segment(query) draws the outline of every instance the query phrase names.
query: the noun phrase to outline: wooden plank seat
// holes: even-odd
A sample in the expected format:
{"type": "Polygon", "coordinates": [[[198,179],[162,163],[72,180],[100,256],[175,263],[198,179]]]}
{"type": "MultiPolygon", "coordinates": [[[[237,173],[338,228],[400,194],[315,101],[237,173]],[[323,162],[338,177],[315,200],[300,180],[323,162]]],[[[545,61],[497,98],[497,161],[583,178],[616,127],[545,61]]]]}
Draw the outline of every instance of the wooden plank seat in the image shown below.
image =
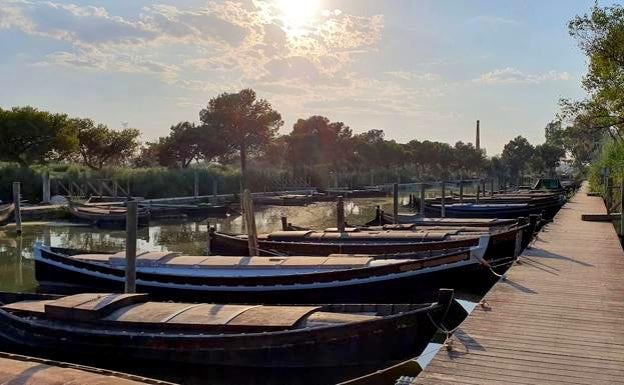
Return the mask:
{"type": "Polygon", "coordinates": [[[36,301],[30,300],[18,302],[2,306],[3,309],[11,311],[29,313],[48,316],[54,318],[74,320],[82,321],[98,319],[122,307],[134,304],[140,301],[144,301],[148,298],[148,294],[122,294],[100,293],[84,293],[51,300],[44,300],[36,301]]]}
{"type": "MultiPolygon", "coordinates": [[[[307,256],[269,257],[207,256],[190,256],[169,252],[148,252],[142,251],[137,253],[137,267],[170,268],[228,269],[265,268],[299,269],[304,268],[352,268],[368,266],[374,258],[367,255],[353,255],[337,254],[326,257],[307,256]]],[[[116,254],[84,254],[71,256],[75,259],[121,266],[125,265],[125,256],[124,251],[116,254]]]]}
{"type": "Polygon", "coordinates": [[[391,241],[395,240],[416,241],[442,241],[449,235],[449,231],[439,232],[415,232],[407,231],[403,232],[399,231],[370,231],[368,232],[340,233],[325,233],[319,232],[310,234],[305,238],[310,240],[325,239],[332,239],[350,241],[348,240],[359,241],[365,240],[376,241],[391,241]]]}
{"type": "Polygon", "coordinates": [[[113,322],[120,322],[150,324],[157,324],[161,327],[178,327],[191,326],[206,329],[214,328],[221,330],[250,330],[263,331],[280,330],[294,328],[303,318],[321,308],[316,306],[266,306],[201,304],[146,302],[138,305],[133,305],[119,309],[102,320],[113,322]]]}

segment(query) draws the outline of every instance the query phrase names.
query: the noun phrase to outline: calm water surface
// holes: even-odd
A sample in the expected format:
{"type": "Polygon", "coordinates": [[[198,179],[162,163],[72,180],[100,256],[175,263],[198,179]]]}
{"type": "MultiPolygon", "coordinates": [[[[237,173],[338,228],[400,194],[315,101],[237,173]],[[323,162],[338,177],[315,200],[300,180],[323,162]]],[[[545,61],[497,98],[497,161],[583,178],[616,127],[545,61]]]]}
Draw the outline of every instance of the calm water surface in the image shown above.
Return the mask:
{"type": "MultiPolygon", "coordinates": [[[[0,291],[35,291],[37,286],[34,276],[33,260],[33,247],[37,242],[48,245],[106,251],[124,249],[125,231],[79,226],[64,222],[45,223],[25,223],[22,235],[17,235],[14,228],[10,226],[0,229],[0,291]]],[[[237,385],[250,384],[316,384],[333,383],[337,380],[358,376],[371,370],[371,368],[361,368],[302,371],[273,370],[260,372],[195,367],[179,372],[163,368],[135,365],[120,362],[114,369],[142,374],[153,377],[189,384],[237,385]]],[[[208,224],[204,221],[183,223],[158,223],[139,230],[138,248],[149,250],[170,250],[192,255],[204,255],[208,224]]],[[[255,215],[258,232],[268,232],[281,229],[281,216],[287,216],[289,222],[301,226],[321,228],[335,226],[335,204],[331,202],[322,202],[303,207],[282,207],[274,206],[258,207],[255,215]]],[[[377,204],[391,212],[392,206],[390,198],[354,199],[345,202],[346,221],[350,223],[363,223],[373,219],[377,204]]],[[[245,231],[241,215],[234,215],[224,218],[210,218],[209,223],[220,231],[238,233],[245,231]]],[[[433,356],[433,352],[439,345],[431,344],[421,362],[425,363],[433,356]]],[[[96,366],[98,362],[86,362],[96,366]]]]}

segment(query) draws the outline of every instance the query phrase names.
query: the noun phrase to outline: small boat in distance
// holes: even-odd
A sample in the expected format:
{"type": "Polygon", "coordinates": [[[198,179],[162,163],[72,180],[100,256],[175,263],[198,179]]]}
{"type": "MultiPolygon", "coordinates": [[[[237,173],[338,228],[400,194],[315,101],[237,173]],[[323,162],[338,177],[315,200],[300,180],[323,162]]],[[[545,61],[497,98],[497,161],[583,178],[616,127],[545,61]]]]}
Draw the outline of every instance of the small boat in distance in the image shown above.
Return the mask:
{"type": "MultiPolygon", "coordinates": [[[[474,281],[480,272],[487,273],[481,263],[488,244],[488,237],[483,237],[480,244],[473,248],[381,255],[279,256],[263,257],[223,256],[190,256],[172,252],[154,252],[140,251],[137,255],[136,269],[138,290],[166,298],[210,299],[225,302],[292,303],[374,302],[379,303],[402,301],[430,301],[440,287],[457,288],[461,283],[474,281]]],[[[125,271],[125,252],[113,253],[99,253],[37,245],[35,253],[35,276],[42,288],[75,292],[94,290],[123,290],[125,271]]]]}
{"type": "MultiPolygon", "coordinates": [[[[125,227],[126,222],[127,210],[124,206],[101,206],[79,205],[70,202],[69,210],[72,217],[81,221],[86,221],[95,226],[104,227],[121,228],[125,227]]],[[[150,214],[148,209],[139,209],[137,213],[139,226],[148,226],[149,224],[150,214]]]]}
{"type": "Polygon", "coordinates": [[[436,302],[424,304],[343,304],[286,306],[159,302],[150,301],[146,294],[122,294],[84,293],[66,297],[38,294],[0,293],[0,339],[7,344],[13,344],[61,357],[81,356],[96,359],[104,366],[108,362],[123,360],[167,364],[273,368],[306,368],[369,365],[400,361],[420,353],[429,342],[438,328],[452,328],[446,320],[466,313],[454,300],[452,290],[442,289],[436,302]]]}

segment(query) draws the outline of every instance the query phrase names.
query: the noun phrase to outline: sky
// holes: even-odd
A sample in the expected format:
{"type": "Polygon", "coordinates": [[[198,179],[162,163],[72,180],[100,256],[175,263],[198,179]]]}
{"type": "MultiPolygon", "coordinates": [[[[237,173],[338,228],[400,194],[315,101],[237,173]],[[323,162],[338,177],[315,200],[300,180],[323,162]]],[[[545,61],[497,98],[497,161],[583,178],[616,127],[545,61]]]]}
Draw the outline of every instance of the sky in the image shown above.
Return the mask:
{"type": "Polygon", "coordinates": [[[0,108],[27,105],[72,116],[89,117],[112,128],[132,127],[141,129],[144,142],[167,134],[171,125],[181,121],[199,121],[199,112],[213,96],[250,87],[282,114],[285,123],[280,132],[288,133],[297,119],[319,114],[348,125],[357,133],[372,129],[383,129],[387,138],[405,142],[413,139],[474,142],[475,120],[481,120],[481,144],[490,156],[501,152],[504,143],[521,134],[535,144],[543,142],[544,126],[556,116],[559,98],[583,98],[580,82],[586,70],[586,59],[568,33],[567,24],[572,17],[589,11],[595,0],[468,0],[273,0],[205,1],[187,0],[150,2],[141,0],[65,1],[0,0],[0,108]]]}

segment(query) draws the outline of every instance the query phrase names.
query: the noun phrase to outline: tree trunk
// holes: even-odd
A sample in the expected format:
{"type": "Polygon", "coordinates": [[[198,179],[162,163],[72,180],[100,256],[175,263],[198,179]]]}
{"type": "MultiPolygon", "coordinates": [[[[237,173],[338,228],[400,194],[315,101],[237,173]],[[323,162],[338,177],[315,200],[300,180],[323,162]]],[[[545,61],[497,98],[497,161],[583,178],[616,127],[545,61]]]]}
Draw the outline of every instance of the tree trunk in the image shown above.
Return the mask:
{"type": "Polygon", "coordinates": [[[240,147],[240,153],[241,175],[241,184],[242,190],[240,191],[244,191],[247,187],[247,183],[246,179],[247,175],[246,169],[247,169],[246,149],[246,145],[244,141],[242,141],[240,147]]]}

